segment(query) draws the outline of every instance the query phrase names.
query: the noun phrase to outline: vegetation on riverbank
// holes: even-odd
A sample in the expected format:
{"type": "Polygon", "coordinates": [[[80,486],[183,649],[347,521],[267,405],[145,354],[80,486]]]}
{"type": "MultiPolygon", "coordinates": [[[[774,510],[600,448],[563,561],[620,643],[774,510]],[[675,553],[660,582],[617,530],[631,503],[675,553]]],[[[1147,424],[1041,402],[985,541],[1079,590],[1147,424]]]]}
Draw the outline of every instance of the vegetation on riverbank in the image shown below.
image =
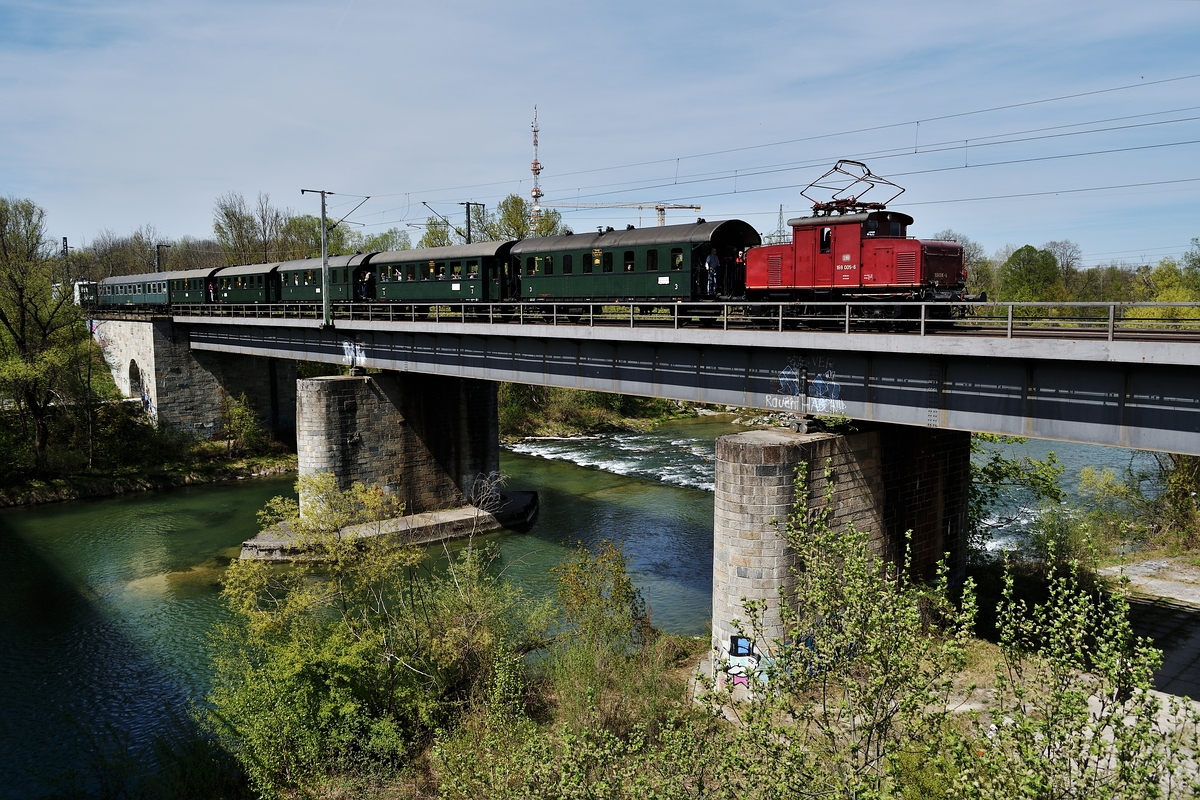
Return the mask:
{"type": "Polygon", "coordinates": [[[500,433],[503,440],[509,441],[528,436],[575,436],[614,431],[646,430],[662,421],[695,415],[692,405],[668,400],[581,390],[502,383],[498,390],[498,408],[500,433]]]}
{"type": "MultiPolygon", "coordinates": [[[[297,456],[287,446],[270,437],[243,398],[225,398],[221,425],[211,439],[198,439],[158,426],[143,412],[140,404],[111,399],[93,408],[90,437],[74,423],[69,409],[51,417],[51,430],[58,430],[46,467],[40,471],[21,458],[20,442],[11,443],[8,461],[0,459],[0,506],[28,505],[295,472],[297,456]]],[[[0,436],[7,431],[0,417],[0,436]]]]}
{"type": "Polygon", "coordinates": [[[663,635],[654,629],[617,545],[573,552],[556,570],[555,596],[536,599],[504,581],[493,552],[470,545],[433,564],[423,552],[380,539],[350,542],[334,532],[349,517],[375,518],[384,512],[376,492],[359,487],[344,495],[316,486],[324,513],[300,523],[292,504],[272,504],[265,523],[285,514],[309,530],[326,561],[284,570],[261,564],[234,565],[227,576],[225,596],[234,617],[216,639],[217,688],[201,716],[262,797],[731,798],[836,797],[914,798],[1191,796],[1195,772],[1185,754],[1200,744],[1195,710],[1149,692],[1158,652],[1132,635],[1124,593],[1099,591],[1067,549],[1050,539],[1045,561],[992,562],[991,614],[977,616],[976,587],[911,582],[905,569],[873,558],[865,532],[831,531],[823,514],[799,507],[780,530],[802,561],[795,590],[785,595],[783,641],[766,642],[758,630],[764,607],[748,603],[743,628],[770,655],[751,678],[751,696],[689,679],[708,642],[663,635]],[[972,638],[985,615],[992,620],[992,642],[972,638]]]}

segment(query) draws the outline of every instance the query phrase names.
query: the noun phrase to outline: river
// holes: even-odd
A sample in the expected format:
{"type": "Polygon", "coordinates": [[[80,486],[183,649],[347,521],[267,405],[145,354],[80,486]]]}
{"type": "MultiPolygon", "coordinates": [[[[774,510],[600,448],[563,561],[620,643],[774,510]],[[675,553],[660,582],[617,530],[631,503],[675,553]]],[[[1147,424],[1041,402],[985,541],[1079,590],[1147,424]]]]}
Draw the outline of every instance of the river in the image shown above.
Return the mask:
{"type": "MultiPolygon", "coordinates": [[[[69,790],[88,783],[94,753],[107,747],[137,751],[191,700],[203,698],[211,681],[205,641],[208,629],[224,614],[218,597],[220,574],[243,540],[256,533],[255,512],[271,496],[291,492],[292,478],[274,478],[0,512],[0,798],[29,797],[52,789],[69,790]]],[[[659,628],[684,635],[705,635],[711,600],[713,441],[719,435],[743,430],[718,417],[670,422],[647,434],[616,434],[588,440],[527,442],[502,452],[501,465],[513,489],[538,489],[543,507],[531,531],[486,536],[498,549],[505,574],[537,593],[551,590],[550,568],[578,541],[590,547],[607,537],[623,542],[632,573],[659,628]]],[[[1066,467],[1063,485],[1073,492],[1080,468],[1091,464],[1122,470],[1130,463],[1130,451],[1058,443],[1034,442],[1008,448],[1040,457],[1055,449],[1066,467]]]]}

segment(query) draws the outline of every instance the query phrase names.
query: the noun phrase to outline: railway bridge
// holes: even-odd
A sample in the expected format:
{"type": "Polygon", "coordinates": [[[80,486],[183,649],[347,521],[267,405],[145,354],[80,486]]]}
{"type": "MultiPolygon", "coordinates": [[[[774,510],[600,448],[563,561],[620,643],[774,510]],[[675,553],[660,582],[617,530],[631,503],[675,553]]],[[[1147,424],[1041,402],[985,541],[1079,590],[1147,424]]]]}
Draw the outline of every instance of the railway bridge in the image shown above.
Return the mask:
{"type": "Polygon", "coordinates": [[[213,426],[217,397],[244,391],[281,428],[294,419],[302,471],[333,471],[346,481],[368,478],[402,494],[414,511],[469,500],[474,479],[498,466],[495,381],[623,393],[853,420],[850,434],[751,431],[717,442],[713,643],[725,649],[743,597],[770,598],[788,579],[788,560],[772,521],[785,518],[795,499],[793,476],[798,466],[808,464],[810,503],[823,503],[827,477],[834,481],[834,519],[869,526],[879,551],[895,555],[911,529],[916,568],[928,573],[948,553],[953,572],[964,567],[970,432],[975,431],[1200,455],[1200,308],[1119,304],[991,304],[958,321],[934,318],[945,306],[915,304],[876,315],[868,303],[806,308],[716,303],[650,309],[634,305],[460,306],[338,305],[333,326],[322,326],[316,306],[205,306],[158,316],[109,314],[93,321],[121,388],[138,392],[163,423],[196,430],[213,426]],[[299,359],[376,369],[384,373],[294,382],[299,359]]]}

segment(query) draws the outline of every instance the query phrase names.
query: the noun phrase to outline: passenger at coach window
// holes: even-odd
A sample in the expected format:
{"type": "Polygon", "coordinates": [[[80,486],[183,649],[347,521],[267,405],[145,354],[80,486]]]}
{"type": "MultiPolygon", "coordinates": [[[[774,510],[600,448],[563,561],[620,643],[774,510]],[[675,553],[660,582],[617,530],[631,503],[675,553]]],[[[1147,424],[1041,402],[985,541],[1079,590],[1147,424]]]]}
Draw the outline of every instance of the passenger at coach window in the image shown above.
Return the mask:
{"type": "Polygon", "coordinates": [[[718,283],[718,271],[720,268],[720,259],[717,253],[717,248],[713,247],[705,263],[707,272],[708,294],[716,294],[718,283]]]}

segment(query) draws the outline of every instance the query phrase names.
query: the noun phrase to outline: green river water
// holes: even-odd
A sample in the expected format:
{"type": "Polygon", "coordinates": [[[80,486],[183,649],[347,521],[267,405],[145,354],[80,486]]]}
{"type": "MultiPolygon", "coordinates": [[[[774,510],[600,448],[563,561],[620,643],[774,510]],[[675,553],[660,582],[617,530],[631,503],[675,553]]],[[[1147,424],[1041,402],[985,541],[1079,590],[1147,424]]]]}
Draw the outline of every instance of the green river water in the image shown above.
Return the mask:
{"type": "MultiPolygon", "coordinates": [[[[243,540],[256,533],[255,512],[272,496],[293,491],[290,476],[0,512],[0,798],[26,797],[91,781],[94,754],[114,747],[136,751],[209,689],[206,634],[223,612],[219,599],[220,574],[243,540]]],[[[541,499],[540,515],[530,532],[486,536],[499,550],[505,575],[537,593],[550,590],[550,569],[576,541],[590,546],[608,537],[622,542],[656,625],[675,634],[704,635],[711,604],[713,439],[739,429],[722,420],[703,418],[666,424],[650,434],[619,434],[586,441],[528,443],[502,452],[501,465],[513,489],[537,489],[541,499]]],[[[1119,468],[1129,461],[1127,452],[1053,444],[1068,463],[1067,485],[1084,463],[1107,463],[1119,468]]],[[[1030,442],[1029,451],[1040,454],[1052,446],[1030,442]]]]}

